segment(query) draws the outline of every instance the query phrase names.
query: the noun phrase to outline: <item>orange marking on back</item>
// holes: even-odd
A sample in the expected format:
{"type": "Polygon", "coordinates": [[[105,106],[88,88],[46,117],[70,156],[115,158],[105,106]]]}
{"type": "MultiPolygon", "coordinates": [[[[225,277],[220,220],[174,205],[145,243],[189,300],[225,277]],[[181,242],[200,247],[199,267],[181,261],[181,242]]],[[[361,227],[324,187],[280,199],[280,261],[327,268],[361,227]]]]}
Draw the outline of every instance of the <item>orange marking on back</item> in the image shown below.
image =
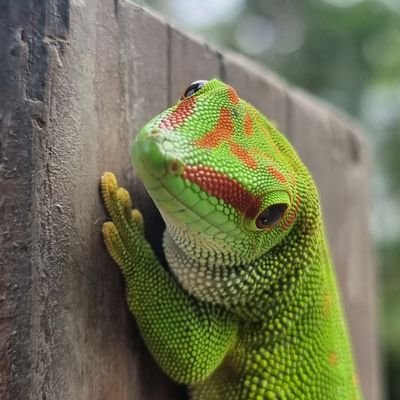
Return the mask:
{"type": "Polygon", "coordinates": [[[267,169],[270,174],[280,182],[280,183],[285,184],[287,183],[287,179],[286,178],[283,174],[282,172],[281,172],[277,169],[271,166],[268,166],[267,169]]]}
{"type": "Polygon", "coordinates": [[[228,95],[229,101],[233,104],[238,104],[239,102],[239,98],[236,92],[232,87],[228,87],[228,95]]]}
{"type": "Polygon", "coordinates": [[[257,168],[257,164],[256,160],[252,157],[248,151],[241,147],[237,144],[232,142],[228,145],[230,145],[230,149],[233,154],[240,160],[246,164],[249,168],[255,169],[257,168]]]}
{"type": "Polygon", "coordinates": [[[322,312],[324,317],[327,317],[329,314],[331,310],[332,304],[332,300],[330,294],[327,292],[326,292],[323,299],[323,305],[322,312]]]}
{"type": "Polygon", "coordinates": [[[201,147],[211,149],[217,147],[221,142],[225,141],[229,141],[234,132],[234,127],[231,115],[229,109],[225,108],[222,108],[220,114],[218,121],[214,129],[207,133],[201,138],[195,141],[195,144],[201,147]]]}
{"type": "Polygon", "coordinates": [[[328,360],[330,365],[335,366],[337,366],[338,362],[338,356],[336,352],[332,351],[329,355],[328,360]]]}
{"type": "Polygon", "coordinates": [[[254,132],[253,127],[253,122],[251,116],[249,112],[246,112],[245,116],[244,125],[244,129],[245,133],[247,136],[251,136],[254,132]]]}

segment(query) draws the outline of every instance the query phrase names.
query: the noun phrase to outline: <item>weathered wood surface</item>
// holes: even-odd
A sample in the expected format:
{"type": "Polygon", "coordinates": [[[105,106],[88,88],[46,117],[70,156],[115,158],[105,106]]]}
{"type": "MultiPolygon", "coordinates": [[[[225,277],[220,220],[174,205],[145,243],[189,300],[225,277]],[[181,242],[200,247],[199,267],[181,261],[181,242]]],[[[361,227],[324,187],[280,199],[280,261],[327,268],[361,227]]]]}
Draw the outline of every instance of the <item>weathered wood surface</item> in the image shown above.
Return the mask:
{"type": "Polygon", "coordinates": [[[150,225],[149,236],[158,247],[162,223],[132,171],[129,156],[129,144],[137,129],[152,116],[174,103],[182,90],[193,80],[218,76],[235,86],[241,96],[254,103],[288,135],[313,173],[321,191],[329,238],[339,277],[366,400],[380,399],[374,303],[375,297],[373,260],[368,232],[368,162],[365,145],[355,124],[269,73],[235,56],[223,54],[173,28],[160,19],[127,0],[0,0],[0,214],[2,227],[0,237],[0,398],[5,400],[32,399],[62,400],[111,399],[158,400],[184,398],[184,392],[166,379],[145,350],[134,322],[125,306],[122,281],[118,270],[105,252],[100,235],[101,224],[106,219],[98,194],[98,178],[104,170],[114,171],[122,184],[130,189],[150,225]]]}

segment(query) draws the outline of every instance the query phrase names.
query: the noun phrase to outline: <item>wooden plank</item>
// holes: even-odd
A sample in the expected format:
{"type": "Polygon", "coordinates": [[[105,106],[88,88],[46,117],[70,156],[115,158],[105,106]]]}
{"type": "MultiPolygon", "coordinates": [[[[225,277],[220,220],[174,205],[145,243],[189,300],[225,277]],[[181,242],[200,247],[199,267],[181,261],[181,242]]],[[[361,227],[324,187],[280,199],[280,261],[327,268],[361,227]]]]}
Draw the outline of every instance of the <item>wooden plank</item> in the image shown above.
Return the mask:
{"type": "MultiPolygon", "coordinates": [[[[57,302],[57,296],[49,298],[48,293],[58,294],[59,271],[41,268],[44,257],[49,264],[53,262],[49,244],[44,243],[43,236],[51,234],[53,226],[52,211],[48,208],[45,216],[41,211],[49,205],[48,196],[42,197],[40,193],[47,189],[50,178],[47,136],[42,133],[47,122],[45,102],[47,97],[48,67],[51,62],[51,46],[43,38],[64,38],[69,26],[68,9],[64,1],[35,1],[25,0],[0,6],[0,49],[1,59],[0,76],[1,152],[0,183],[1,191],[0,214],[3,225],[0,247],[0,271],[1,277],[0,300],[0,398],[5,399],[30,399],[39,376],[53,375],[48,357],[49,351],[58,339],[52,335],[59,328],[48,322],[46,314],[51,314],[57,302]],[[47,13],[53,13],[51,25],[46,19],[47,13]],[[40,325],[40,334],[35,329],[40,325]]],[[[63,352],[63,347],[58,347],[53,359],[63,352]]]]}
{"type": "MultiPolygon", "coordinates": [[[[37,150],[38,191],[39,201],[36,219],[39,225],[37,272],[33,284],[35,288],[35,306],[32,329],[35,365],[30,398],[67,399],[106,398],[115,396],[128,400],[129,369],[134,367],[134,360],[131,355],[135,344],[130,339],[132,327],[126,313],[123,297],[114,295],[123,291],[119,274],[104,251],[99,233],[99,217],[103,214],[98,195],[99,166],[102,159],[102,135],[110,136],[108,151],[112,152],[119,121],[119,105],[117,100],[121,89],[116,73],[118,69],[119,42],[116,19],[112,2],[93,1],[90,8],[82,2],[75,2],[69,6],[69,31],[66,37],[44,35],[41,39],[47,45],[49,57],[46,74],[46,94],[44,98],[45,122],[38,133],[43,142],[37,150]]],[[[50,25],[52,16],[46,9],[50,25]]]]}
{"type": "Polygon", "coordinates": [[[175,104],[189,84],[197,80],[203,79],[208,80],[220,76],[220,58],[218,52],[204,42],[170,26],[169,33],[169,105],[175,104]]]}
{"type": "Polygon", "coordinates": [[[26,70],[29,54],[26,36],[30,33],[27,29],[23,31],[9,16],[13,15],[20,25],[28,27],[28,15],[25,15],[21,7],[11,3],[8,7],[0,6],[0,85],[0,214],[2,222],[0,240],[0,398],[5,400],[26,398],[32,377],[27,373],[19,377],[20,371],[30,371],[32,367],[30,317],[32,306],[31,297],[32,261],[31,257],[33,245],[32,240],[32,210],[34,203],[32,196],[33,176],[30,170],[34,162],[31,151],[33,144],[33,122],[30,104],[23,96],[28,84],[26,80],[26,70]]]}

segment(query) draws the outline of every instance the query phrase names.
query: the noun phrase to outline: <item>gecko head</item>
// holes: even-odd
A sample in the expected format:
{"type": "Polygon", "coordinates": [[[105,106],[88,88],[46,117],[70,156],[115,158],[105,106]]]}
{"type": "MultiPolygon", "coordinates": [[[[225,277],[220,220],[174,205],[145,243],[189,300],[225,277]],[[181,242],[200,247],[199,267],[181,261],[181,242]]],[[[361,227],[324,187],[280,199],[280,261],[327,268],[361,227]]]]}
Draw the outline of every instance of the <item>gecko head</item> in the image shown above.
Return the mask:
{"type": "Polygon", "coordinates": [[[169,234],[177,245],[187,256],[195,258],[199,263],[228,264],[232,265],[251,261],[268,251],[286,236],[295,222],[300,206],[295,171],[304,168],[292,147],[270,122],[252,106],[239,98],[233,88],[217,80],[193,82],[186,90],[180,101],[174,106],[154,118],[143,127],[135,139],[132,150],[134,167],[165,220],[169,234]]]}

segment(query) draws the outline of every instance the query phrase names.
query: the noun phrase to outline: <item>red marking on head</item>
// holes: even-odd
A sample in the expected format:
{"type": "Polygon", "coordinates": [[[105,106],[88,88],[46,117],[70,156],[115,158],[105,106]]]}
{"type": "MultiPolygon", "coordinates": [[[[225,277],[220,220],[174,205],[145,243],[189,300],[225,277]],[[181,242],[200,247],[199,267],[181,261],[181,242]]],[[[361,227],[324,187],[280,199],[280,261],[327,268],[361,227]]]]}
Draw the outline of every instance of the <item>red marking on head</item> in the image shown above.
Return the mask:
{"type": "Polygon", "coordinates": [[[195,141],[195,144],[201,147],[206,148],[215,148],[221,143],[225,141],[229,141],[234,132],[234,127],[231,115],[229,109],[222,107],[219,118],[216,125],[214,129],[207,133],[201,138],[195,141]]]}
{"type": "Polygon", "coordinates": [[[257,167],[257,163],[255,159],[251,156],[249,152],[237,144],[232,142],[230,144],[229,142],[231,152],[240,160],[244,163],[250,168],[252,169],[256,169],[257,167]]]}
{"type": "Polygon", "coordinates": [[[245,116],[244,125],[244,129],[245,133],[247,136],[251,136],[254,133],[253,128],[253,122],[251,116],[249,112],[246,112],[245,116]]]}
{"type": "Polygon", "coordinates": [[[270,174],[280,182],[280,183],[285,184],[287,183],[287,180],[285,176],[277,169],[271,166],[268,166],[267,169],[270,174]]]}
{"type": "Polygon", "coordinates": [[[193,166],[186,166],[182,178],[187,179],[191,182],[196,184],[203,190],[230,205],[240,212],[248,218],[254,218],[259,212],[261,205],[261,199],[248,192],[244,187],[234,180],[223,174],[216,171],[209,167],[193,166]]]}
{"type": "Polygon", "coordinates": [[[238,104],[239,102],[239,98],[236,92],[232,87],[228,86],[228,95],[229,101],[233,104],[238,104]]]}
{"type": "Polygon", "coordinates": [[[195,95],[190,97],[186,98],[180,102],[174,110],[165,117],[162,120],[159,125],[160,128],[171,129],[178,127],[183,124],[188,117],[193,113],[196,100],[195,95]]]}
{"type": "Polygon", "coordinates": [[[220,114],[218,121],[214,129],[207,133],[201,138],[195,141],[195,145],[205,148],[212,149],[224,142],[229,144],[231,152],[241,161],[247,166],[253,169],[257,168],[257,163],[247,150],[231,140],[234,133],[234,126],[230,111],[228,108],[222,108],[220,114]]]}
{"type": "Polygon", "coordinates": [[[250,205],[250,206],[247,210],[245,216],[247,217],[245,218],[253,219],[259,214],[261,205],[261,199],[259,198],[254,198],[258,201],[253,201],[250,205]]]}

